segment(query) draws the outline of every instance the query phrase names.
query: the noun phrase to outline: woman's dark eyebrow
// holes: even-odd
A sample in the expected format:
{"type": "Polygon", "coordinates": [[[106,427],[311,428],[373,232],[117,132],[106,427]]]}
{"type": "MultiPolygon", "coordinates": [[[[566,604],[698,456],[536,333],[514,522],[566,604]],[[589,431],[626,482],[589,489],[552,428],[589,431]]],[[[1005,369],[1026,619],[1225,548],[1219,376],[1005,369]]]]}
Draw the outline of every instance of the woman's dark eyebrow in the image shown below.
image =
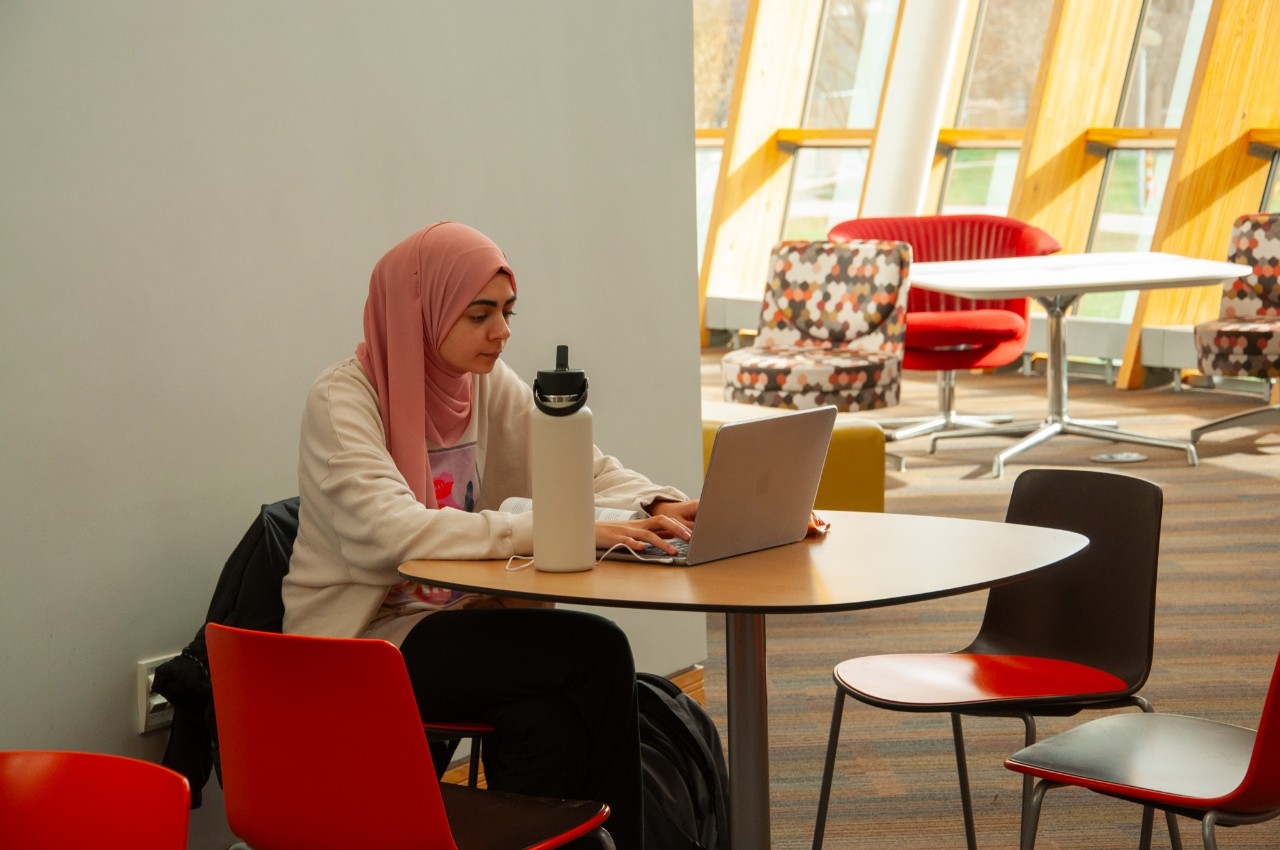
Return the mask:
{"type": "MultiPolygon", "coordinates": [[[[476,299],[469,304],[468,308],[480,306],[491,307],[497,308],[498,304],[495,300],[485,299],[476,299]]],[[[516,296],[513,296],[504,302],[503,306],[508,307],[514,304],[517,300],[516,296]]]]}

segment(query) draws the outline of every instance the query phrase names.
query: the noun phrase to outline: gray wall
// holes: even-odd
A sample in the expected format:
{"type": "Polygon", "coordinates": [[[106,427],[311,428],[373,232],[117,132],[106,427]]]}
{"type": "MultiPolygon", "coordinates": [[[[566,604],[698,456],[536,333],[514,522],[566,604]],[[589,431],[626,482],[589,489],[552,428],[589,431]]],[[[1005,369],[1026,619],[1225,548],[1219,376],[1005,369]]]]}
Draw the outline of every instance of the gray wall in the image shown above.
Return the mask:
{"type": "MultiPolygon", "coordinates": [[[[0,748],[85,748],[158,759],[165,736],[134,733],[134,661],[181,648],[200,623],[219,569],[261,503],[293,495],[299,410],[308,384],[324,366],[353,352],[370,268],[386,248],[425,223],[448,217],[478,226],[505,247],[519,277],[521,297],[509,361],[529,380],[564,341],[591,378],[597,443],[654,478],[696,491],[700,477],[690,8],[683,0],[635,3],[600,0],[373,2],[3,1],[0,5],[0,664],[0,748]],[[633,403],[671,397],[671,415],[636,414],[633,403]]],[[[641,666],[667,673],[706,655],[701,616],[624,613],[641,666]]],[[[220,800],[213,781],[193,822],[192,848],[226,847],[220,800]]]]}

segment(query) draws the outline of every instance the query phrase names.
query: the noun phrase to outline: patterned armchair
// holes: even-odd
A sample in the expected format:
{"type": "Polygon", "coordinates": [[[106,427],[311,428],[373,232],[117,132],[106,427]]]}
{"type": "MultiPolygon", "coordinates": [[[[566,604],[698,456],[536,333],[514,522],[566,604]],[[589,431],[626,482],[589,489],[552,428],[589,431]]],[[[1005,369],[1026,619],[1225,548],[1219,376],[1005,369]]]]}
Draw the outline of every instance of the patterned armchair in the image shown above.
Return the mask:
{"type": "MultiPolygon", "coordinates": [[[[1224,284],[1220,318],[1195,325],[1194,336],[1200,370],[1207,376],[1252,377],[1270,379],[1280,377],[1280,220],[1280,214],[1258,214],[1243,215],[1233,224],[1228,260],[1251,267],[1252,273],[1224,284]]],[[[1268,405],[1237,413],[1199,426],[1191,431],[1191,442],[1197,442],[1204,433],[1224,428],[1280,423],[1280,405],[1268,405]]]]}
{"type": "Polygon", "coordinates": [[[726,401],[782,408],[807,408],[830,404],[842,412],[867,410],[897,405],[911,249],[906,243],[890,241],[793,241],[780,243],[772,250],[769,280],[765,291],[758,334],[752,346],[730,352],[721,360],[726,401]]]}

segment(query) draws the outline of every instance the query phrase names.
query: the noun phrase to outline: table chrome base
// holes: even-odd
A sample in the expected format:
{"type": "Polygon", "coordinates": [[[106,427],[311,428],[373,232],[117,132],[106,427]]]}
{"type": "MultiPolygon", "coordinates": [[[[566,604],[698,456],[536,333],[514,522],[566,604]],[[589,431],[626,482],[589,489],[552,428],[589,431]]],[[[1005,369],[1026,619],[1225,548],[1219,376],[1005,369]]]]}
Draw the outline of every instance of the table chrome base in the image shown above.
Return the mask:
{"type": "Polygon", "coordinates": [[[1076,420],[1064,416],[1051,418],[1035,423],[1018,423],[991,428],[936,434],[931,442],[930,452],[935,453],[938,439],[978,436],[1024,436],[1022,440],[996,455],[992,462],[991,475],[994,479],[1002,477],[1005,463],[1012,458],[1059,435],[1070,435],[1087,437],[1119,443],[1130,443],[1186,451],[1188,466],[1198,466],[1198,457],[1195,446],[1189,441],[1164,439],[1120,431],[1114,428],[1114,423],[1104,423],[1096,421],[1076,420]]]}

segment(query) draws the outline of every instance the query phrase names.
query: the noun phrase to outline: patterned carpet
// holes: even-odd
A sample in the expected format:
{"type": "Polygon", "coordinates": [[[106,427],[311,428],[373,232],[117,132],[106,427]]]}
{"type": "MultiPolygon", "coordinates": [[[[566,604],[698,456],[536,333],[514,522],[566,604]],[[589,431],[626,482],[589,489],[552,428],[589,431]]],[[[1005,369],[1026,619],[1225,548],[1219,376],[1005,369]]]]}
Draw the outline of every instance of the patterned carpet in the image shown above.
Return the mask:
{"type": "MultiPolygon", "coordinates": [[[[1154,666],[1144,693],[1160,711],[1199,715],[1248,726],[1255,725],[1280,643],[1280,581],[1276,576],[1276,507],[1280,499],[1280,431],[1234,429],[1207,435],[1200,443],[1200,466],[1188,467],[1181,452],[1062,436],[1012,461],[1001,480],[987,477],[992,454],[1009,443],[1008,438],[951,440],[931,456],[927,437],[890,445],[907,459],[907,470],[888,473],[886,500],[890,512],[1001,519],[1017,472],[1035,465],[1101,469],[1148,478],[1164,487],[1165,503],[1154,666]],[[1090,458],[1119,450],[1138,450],[1149,458],[1144,462],[1105,465],[1090,458]]],[[[768,618],[769,696],[773,847],[809,848],[833,697],[830,670],[841,659],[878,652],[952,650],[964,645],[978,626],[984,595],[973,595],[853,614],[776,616],[768,618]]],[[[830,848],[963,848],[964,840],[948,717],[882,711],[848,701],[825,845],[830,848]]],[[[1126,430],[1183,440],[1198,423],[1263,403],[1259,397],[1221,392],[1175,391],[1169,386],[1121,392],[1090,376],[1070,380],[1070,415],[1115,420],[1126,430]]],[[[984,850],[1017,848],[1019,777],[1002,768],[1003,757],[1021,746],[1022,726],[1017,720],[967,720],[966,731],[979,843],[984,850]]],[[[1137,847],[1140,812],[1135,806],[1064,788],[1047,797],[1037,846],[1040,850],[1137,847]]],[[[1012,372],[985,376],[960,375],[957,399],[963,413],[1011,413],[1021,419],[1038,419],[1046,409],[1044,378],[1012,372]]],[[[709,709],[725,731],[723,617],[710,614],[706,687],[709,709]]],[[[909,375],[899,407],[867,415],[880,420],[931,413],[937,400],[931,374],[909,375]]],[[[1280,847],[1279,820],[1264,825],[1218,830],[1223,850],[1280,847]]],[[[704,398],[719,398],[715,351],[704,355],[704,398]]],[[[1039,721],[1041,737],[1096,715],[1039,721]]],[[[1180,821],[1185,847],[1201,847],[1198,822],[1180,821]]],[[[1155,847],[1169,847],[1163,820],[1156,821],[1155,847]]]]}

